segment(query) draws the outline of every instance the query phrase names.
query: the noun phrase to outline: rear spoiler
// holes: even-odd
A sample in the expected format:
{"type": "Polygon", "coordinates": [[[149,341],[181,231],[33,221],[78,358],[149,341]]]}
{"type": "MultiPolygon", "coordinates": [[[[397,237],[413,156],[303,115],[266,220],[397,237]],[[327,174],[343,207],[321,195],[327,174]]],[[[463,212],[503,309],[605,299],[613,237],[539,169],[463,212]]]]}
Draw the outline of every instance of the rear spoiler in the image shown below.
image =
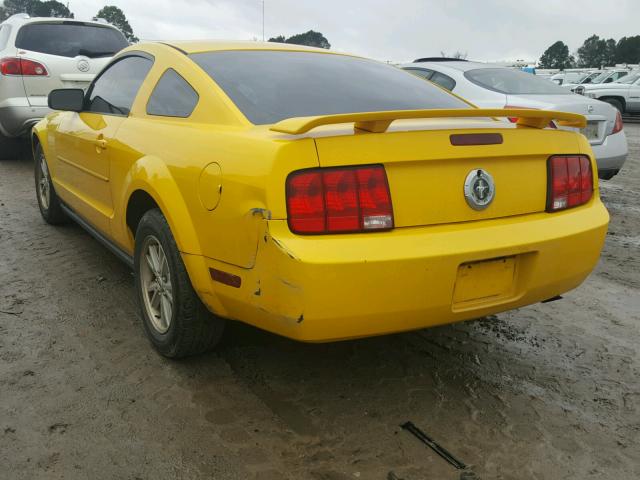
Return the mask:
{"type": "Polygon", "coordinates": [[[504,117],[517,118],[517,125],[541,129],[547,127],[551,121],[555,121],[562,126],[584,128],[587,123],[586,118],[582,115],[573,113],[528,109],[471,109],[464,109],[402,110],[339,114],[319,116],[299,117],[285,119],[271,126],[270,130],[277,132],[294,135],[304,134],[319,126],[346,123],[354,123],[354,128],[358,130],[375,133],[385,132],[393,121],[404,119],[446,118],[459,118],[504,117]]]}

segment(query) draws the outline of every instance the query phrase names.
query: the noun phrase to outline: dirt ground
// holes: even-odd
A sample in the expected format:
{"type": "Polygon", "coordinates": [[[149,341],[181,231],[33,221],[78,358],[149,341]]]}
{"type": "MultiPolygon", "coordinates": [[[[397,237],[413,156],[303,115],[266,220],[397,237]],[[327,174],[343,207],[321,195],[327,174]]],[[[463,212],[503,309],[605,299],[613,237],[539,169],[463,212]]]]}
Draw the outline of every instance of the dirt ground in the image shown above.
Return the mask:
{"type": "Polygon", "coordinates": [[[405,334],[325,345],[299,344],[240,325],[230,327],[224,345],[215,353],[184,361],[169,361],[154,353],[142,331],[135,301],[132,275],[117,259],[74,224],[55,229],[43,223],[36,207],[31,160],[1,161],[0,168],[0,479],[310,479],[315,480],[368,479],[640,479],[640,125],[627,125],[631,156],[621,174],[602,185],[602,195],[613,217],[601,262],[586,283],[557,302],[536,305],[486,319],[405,334]],[[409,419],[469,466],[459,471],[398,426],[409,419]]]}

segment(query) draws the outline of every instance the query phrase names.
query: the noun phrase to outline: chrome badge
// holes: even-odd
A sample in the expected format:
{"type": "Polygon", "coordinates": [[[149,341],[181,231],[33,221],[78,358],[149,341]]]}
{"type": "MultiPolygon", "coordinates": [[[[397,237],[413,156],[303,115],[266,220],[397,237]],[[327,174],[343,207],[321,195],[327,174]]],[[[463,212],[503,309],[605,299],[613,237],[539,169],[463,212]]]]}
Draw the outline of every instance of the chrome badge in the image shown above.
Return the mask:
{"type": "Polygon", "coordinates": [[[466,177],[464,185],[464,196],[469,206],[475,210],[482,210],[488,207],[493,200],[495,195],[495,185],[492,177],[489,173],[482,169],[474,169],[466,177]]]}
{"type": "Polygon", "coordinates": [[[82,59],[77,62],[77,69],[82,72],[88,72],[90,69],[90,65],[88,61],[89,60],[82,59]]]}

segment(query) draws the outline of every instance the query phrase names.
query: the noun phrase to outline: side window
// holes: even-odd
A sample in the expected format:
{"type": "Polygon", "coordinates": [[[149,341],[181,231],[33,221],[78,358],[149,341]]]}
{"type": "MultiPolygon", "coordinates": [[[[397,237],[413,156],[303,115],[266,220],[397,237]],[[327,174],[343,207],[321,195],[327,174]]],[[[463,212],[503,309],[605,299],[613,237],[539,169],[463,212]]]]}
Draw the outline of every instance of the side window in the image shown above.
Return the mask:
{"type": "Polygon", "coordinates": [[[93,112],[127,116],[129,113],[139,89],[152,66],[152,61],[148,58],[140,56],[127,56],[110,65],[95,81],[89,89],[86,99],[85,110],[93,112]]]}
{"type": "Polygon", "coordinates": [[[430,79],[434,72],[433,70],[426,69],[408,68],[407,70],[411,73],[418,76],[428,80],[429,79],[430,79]]]}
{"type": "Polygon", "coordinates": [[[456,84],[455,80],[448,76],[439,72],[435,72],[429,80],[439,85],[445,89],[451,91],[455,88],[456,84]]]}
{"type": "Polygon", "coordinates": [[[190,116],[199,101],[199,97],[197,93],[185,79],[172,69],[168,69],[162,75],[154,89],[147,103],[147,114],[159,116],[180,117],[185,118],[190,116]]]}

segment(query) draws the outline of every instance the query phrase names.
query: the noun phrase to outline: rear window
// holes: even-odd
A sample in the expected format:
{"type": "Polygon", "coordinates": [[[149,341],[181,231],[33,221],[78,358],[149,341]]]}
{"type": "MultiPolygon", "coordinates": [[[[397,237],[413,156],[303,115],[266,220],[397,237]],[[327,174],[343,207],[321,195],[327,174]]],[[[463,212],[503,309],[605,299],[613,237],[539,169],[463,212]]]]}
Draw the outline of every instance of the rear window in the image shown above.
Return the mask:
{"type": "Polygon", "coordinates": [[[464,73],[465,77],[475,84],[482,87],[501,93],[510,95],[527,94],[546,94],[550,95],[557,94],[569,94],[567,90],[560,87],[549,81],[521,71],[504,68],[483,68],[479,69],[468,70],[464,73]]]}
{"type": "Polygon", "coordinates": [[[455,97],[401,69],[370,60],[340,55],[306,52],[276,51],[222,51],[191,54],[191,58],[212,77],[250,121],[255,124],[271,124],[287,118],[361,112],[422,109],[462,109],[470,107],[455,97]]]}
{"type": "Polygon", "coordinates": [[[129,45],[120,31],[110,27],[104,27],[93,24],[86,24],[79,22],[63,22],[61,23],[36,23],[25,25],[19,30],[16,40],[16,48],[42,53],[66,57],[86,56],[90,58],[109,57],[129,45]]]}

